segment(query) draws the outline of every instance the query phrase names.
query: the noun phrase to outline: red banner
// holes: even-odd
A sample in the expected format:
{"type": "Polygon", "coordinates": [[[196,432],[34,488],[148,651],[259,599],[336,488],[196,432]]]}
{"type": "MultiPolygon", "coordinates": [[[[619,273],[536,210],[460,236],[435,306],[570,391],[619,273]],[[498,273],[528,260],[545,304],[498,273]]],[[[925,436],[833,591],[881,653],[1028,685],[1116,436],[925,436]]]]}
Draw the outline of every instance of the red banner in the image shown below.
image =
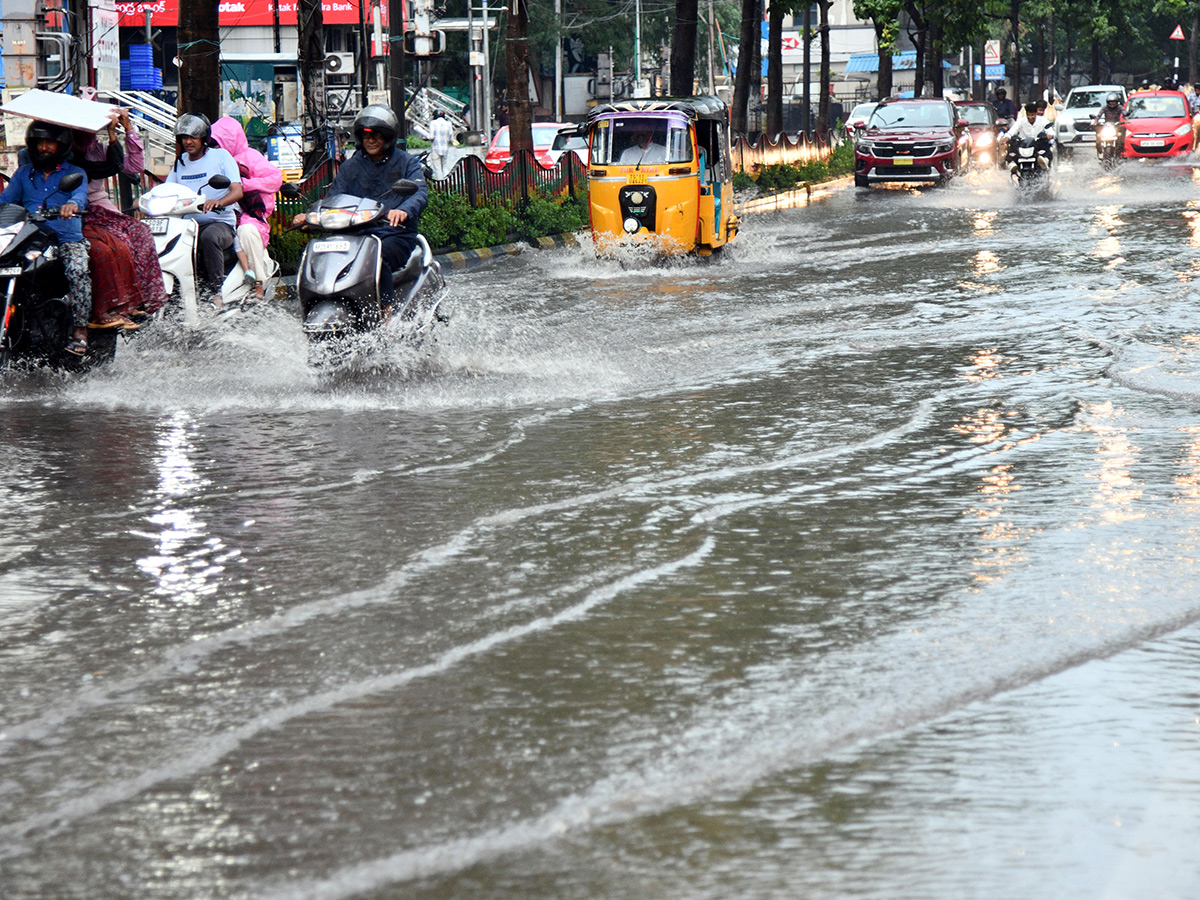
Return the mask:
{"type": "MultiPolygon", "coordinates": [[[[274,9],[277,2],[280,25],[297,25],[297,0],[222,0],[219,4],[219,23],[221,27],[246,26],[272,26],[274,22],[274,9]]],[[[121,16],[120,25],[126,27],[139,27],[145,25],[145,12],[150,11],[152,26],[178,26],[179,4],[187,0],[133,0],[133,2],[118,2],[116,6],[121,16]]],[[[346,24],[359,25],[361,10],[369,29],[373,21],[372,0],[321,0],[324,24],[346,24]]],[[[383,23],[387,23],[387,6],[383,5],[383,23]]]]}

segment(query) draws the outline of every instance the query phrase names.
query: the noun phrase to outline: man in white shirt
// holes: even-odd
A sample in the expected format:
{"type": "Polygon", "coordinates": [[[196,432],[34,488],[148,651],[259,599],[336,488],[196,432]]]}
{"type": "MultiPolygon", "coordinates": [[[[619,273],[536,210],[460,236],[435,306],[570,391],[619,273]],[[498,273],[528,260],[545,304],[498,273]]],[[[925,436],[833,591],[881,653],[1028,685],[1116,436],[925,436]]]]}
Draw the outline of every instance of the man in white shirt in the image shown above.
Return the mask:
{"type": "Polygon", "coordinates": [[[638,123],[633,126],[632,139],[633,143],[623,151],[619,159],[619,164],[661,164],[667,162],[666,147],[652,141],[653,129],[651,125],[638,123]]]}
{"type": "Polygon", "coordinates": [[[431,148],[429,156],[430,165],[435,178],[444,178],[446,174],[450,146],[453,140],[453,128],[443,110],[437,110],[431,125],[431,148]]]}
{"type": "Polygon", "coordinates": [[[175,131],[178,158],[164,181],[188,186],[205,198],[204,211],[187,216],[198,223],[197,244],[197,280],[207,292],[218,292],[225,276],[226,252],[241,248],[236,243],[236,213],[232,207],[243,197],[240,169],[230,154],[211,142],[211,126],[204,115],[184,114],[178,118],[175,131]],[[229,179],[231,185],[226,190],[208,186],[210,178],[219,174],[229,179]]]}
{"type": "Polygon", "coordinates": [[[1016,144],[1011,141],[1015,138],[1018,143],[1030,138],[1037,142],[1037,151],[1040,158],[1044,158],[1044,163],[1039,160],[1039,166],[1048,167],[1051,161],[1052,146],[1051,141],[1053,134],[1052,127],[1045,117],[1038,115],[1036,104],[1031,102],[1024,105],[1024,114],[1018,116],[1009,130],[1000,136],[1001,141],[1008,142],[1010,161],[1015,153],[1016,144]]]}

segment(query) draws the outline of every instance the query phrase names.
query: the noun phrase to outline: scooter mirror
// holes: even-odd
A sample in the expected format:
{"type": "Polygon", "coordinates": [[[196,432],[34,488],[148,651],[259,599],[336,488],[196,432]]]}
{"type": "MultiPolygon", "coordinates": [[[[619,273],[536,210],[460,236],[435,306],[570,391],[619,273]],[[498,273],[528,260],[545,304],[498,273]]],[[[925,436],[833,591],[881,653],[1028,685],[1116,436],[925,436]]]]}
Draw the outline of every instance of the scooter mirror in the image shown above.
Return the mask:
{"type": "Polygon", "coordinates": [[[286,182],[282,184],[279,194],[285,198],[292,199],[299,199],[302,195],[300,189],[294,182],[286,182]]]}
{"type": "Polygon", "coordinates": [[[219,190],[229,188],[231,184],[230,178],[218,174],[211,177],[207,183],[209,187],[219,190]]]}
{"type": "Polygon", "coordinates": [[[84,174],[77,172],[66,174],[61,180],[58,190],[63,193],[72,193],[82,185],[84,180],[84,174]]]}
{"type": "Polygon", "coordinates": [[[416,182],[409,179],[400,179],[391,184],[390,191],[402,197],[412,196],[420,189],[420,185],[416,182]]]}

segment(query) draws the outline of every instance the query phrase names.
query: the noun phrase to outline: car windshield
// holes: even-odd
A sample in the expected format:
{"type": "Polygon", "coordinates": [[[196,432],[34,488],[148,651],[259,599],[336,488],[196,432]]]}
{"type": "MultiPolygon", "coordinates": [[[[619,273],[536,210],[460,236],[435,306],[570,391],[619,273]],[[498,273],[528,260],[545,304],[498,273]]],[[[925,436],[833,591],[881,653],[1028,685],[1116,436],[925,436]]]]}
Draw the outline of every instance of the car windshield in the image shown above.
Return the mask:
{"type": "Polygon", "coordinates": [[[1106,89],[1094,91],[1072,91],[1068,97],[1065,105],[1066,109],[1099,107],[1105,105],[1107,96],[1111,91],[1106,89]]]}
{"type": "Polygon", "coordinates": [[[535,125],[532,130],[533,134],[533,143],[536,149],[547,148],[551,146],[561,126],[557,125],[550,127],[541,127],[535,125]]]}
{"type": "Polygon", "coordinates": [[[1185,105],[1182,97],[1172,95],[1140,97],[1135,95],[1129,100],[1125,115],[1130,119],[1163,118],[1181,118],[1186,116],[1185,105]]]}
{"type": "Polygon", "coordinates": [[[692,161],[692,146],[688,121],[681,115],[622,115],[605,116],[597,122],[593,132],[591,151],[591,160],[598,165],[627,165],[673,163],[683,163],[692,161]]]}
{"type": "Polygon", "coordinates": [[[970,124],[977,125],[988,125],[992,123],[992,112],[990,108],[982,106],[961,106],[957,108],[960,116],[970,124]]]}
{"type": "Polygon", "coordinates": [[[862,120],[866,120],[878,105],[874,103],[860,104],[854,107],[849,117],[849,121],[862,120]]]}
{"type": "Polygon", "coordinates": [[[877,107],[868,123],[868,128],[915,128],[948,127],[952,125],[948,106],[943,103],[924,103],[922,104],[906,104],[884,105],[877,107]]]}

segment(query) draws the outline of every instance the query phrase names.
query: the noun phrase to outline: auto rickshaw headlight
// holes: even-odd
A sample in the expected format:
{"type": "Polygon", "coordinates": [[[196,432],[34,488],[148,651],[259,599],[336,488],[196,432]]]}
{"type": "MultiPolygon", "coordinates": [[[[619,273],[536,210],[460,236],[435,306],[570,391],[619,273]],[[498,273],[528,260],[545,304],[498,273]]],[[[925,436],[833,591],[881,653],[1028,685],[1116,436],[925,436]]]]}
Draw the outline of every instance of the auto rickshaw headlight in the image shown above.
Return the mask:
{"type": "Polygon", "coordinates": [[[629,195],[630,202],[634,204],[639,205],[645,202],[645,195],[640,191],[638,192],[634,192],[629,195]]]}
{"type": "Polygon", "coordinates": [[[631,216],[625,219],[623,225],[625,231],[630,234],[636,233],[641,228],[641,223],[635,218],[631,216]]]}

